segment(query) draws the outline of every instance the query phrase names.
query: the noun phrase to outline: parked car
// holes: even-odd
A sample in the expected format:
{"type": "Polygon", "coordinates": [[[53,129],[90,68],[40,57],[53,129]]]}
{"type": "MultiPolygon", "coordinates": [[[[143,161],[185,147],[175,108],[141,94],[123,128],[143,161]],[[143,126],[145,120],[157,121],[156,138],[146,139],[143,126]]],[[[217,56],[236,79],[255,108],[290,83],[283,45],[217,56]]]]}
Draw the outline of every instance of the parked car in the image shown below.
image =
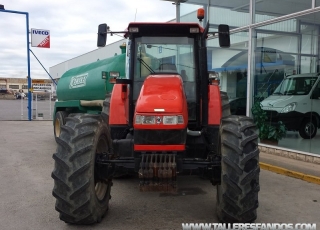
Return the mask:
{"type": "Polygon", "coordinates": [[[24,99],[26,96],[26,94],[22,92],[23,93],[17,93],[16,95],[16,99],[24,99]]]}
{"type": "Polygon", "coordinates": [[[288,131],[299,131],[300,136],[305,139],[312,139],[316,134],[319,127],[320,129],[320,74],[312,74],[308,74],[292,75],[284,79],[281,83],[275,90],[272,95],[261,102],[263,111],[264,109],[271,122],[275,123],[279,121],[283,121],[288,131]]]}

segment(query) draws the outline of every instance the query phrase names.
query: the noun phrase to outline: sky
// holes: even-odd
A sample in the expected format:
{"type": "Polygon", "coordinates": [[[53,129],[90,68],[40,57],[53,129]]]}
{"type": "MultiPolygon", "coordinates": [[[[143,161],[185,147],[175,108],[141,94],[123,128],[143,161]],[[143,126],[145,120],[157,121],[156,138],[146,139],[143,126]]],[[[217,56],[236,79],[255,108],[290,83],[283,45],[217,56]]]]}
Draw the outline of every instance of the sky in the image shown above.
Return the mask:
{"type": "MultiPolygon", "coordinates": [[[[107,23],[113,31],[125,30],[128,24],[133,21],[142,22],[165,22],[174,19],[176,10],[175,6],[171,2],[158,0],[91,0],[89,1],[77,0],[0,0],[0,4],[4,5],[5,10],[20,11],[29,13],[29,28],[43,29],[50,30],[50,49],[29,46],[34,53],[48,72],[50,67],[96,49],[97,30],[100,23],[107,23]]],[[[0,11],[0,78],[22,78],[27,77],[27,57],[26,16],[21,14],[6,13],[0,11]]],[[[32,79],[42,78],[43,79],[50,78],[30,51],[31,75],[32,79]]],[[[116,36],[108,36],[108,40],[107,45],[123,38],[116,36]]]]}

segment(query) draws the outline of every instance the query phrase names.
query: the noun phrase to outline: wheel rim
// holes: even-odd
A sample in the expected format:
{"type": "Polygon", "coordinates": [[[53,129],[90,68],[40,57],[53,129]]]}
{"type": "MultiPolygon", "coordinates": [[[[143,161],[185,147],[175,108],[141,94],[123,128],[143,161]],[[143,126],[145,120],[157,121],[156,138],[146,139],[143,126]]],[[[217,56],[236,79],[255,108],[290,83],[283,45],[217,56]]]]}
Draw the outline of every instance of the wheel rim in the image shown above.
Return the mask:
{"type": "Polygon", "coordinates": [[[60,120],[57,118],[56,117],[55,124],[55,133],[56,137],[59,137],[61,132],[61,127],[60,120]]]}
{"type": "MultiPolygon", "coordinates": [[[[99,201],[101,201],[105,199],[105,197],[107,194],[108,187],[108,183],[106,181],[99,178],[98,177],[95,172],[94,178],[95,184],[95,189],[96,195],[99,201]]],[[[102,136],[99,140],[97,145],[96,154],[101,154],[101,153],[106,151],[107,142],[106,137],[102,136]]]]}
{"type": "Polygon", "coordinates": [[[305,127],[305,131],[306,135],[311,136],[312,136],[315,130],[315,127],[313,123],[312,122],[308,122],[305,127]]]}

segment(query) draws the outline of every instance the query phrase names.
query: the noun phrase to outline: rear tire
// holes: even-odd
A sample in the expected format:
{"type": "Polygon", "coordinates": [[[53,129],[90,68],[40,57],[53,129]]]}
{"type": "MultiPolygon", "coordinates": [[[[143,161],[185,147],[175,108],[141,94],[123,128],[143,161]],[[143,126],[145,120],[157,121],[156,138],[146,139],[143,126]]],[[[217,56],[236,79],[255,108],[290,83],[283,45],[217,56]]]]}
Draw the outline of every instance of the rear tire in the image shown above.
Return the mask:
{"type": "Polygon", "coordinates": [[[311,139],[315,137],[317,133],[317,123],[315,118],[313,116],[311,119],[307,118],[304,119],[301,124],[299,131],[300,136],[305,139],[311,139]]]}
{"type": "Polygon", "coordinates": [[[57,111],[55,115],[54,128],[54,135],[55,139],[60,136],[61,132],[61,127],[66,124],[64,123],[66,122],[65,120],[67,116],[68,118],[68,113],[65,111],[58,111],[58,113],[57,111]]]}
{"type": "Polygon", "coordinates": [[[53,195],[56,199],[55,209],[60,213],[60,219],[67,223],[80,224],[90,224],[100,222],[107,211],[109,206],[110,193],[112,184],[112,178],[104,179],[99,178],[95,168],[96,154],[109,151],[110,141],[108,126],[100,115],[78,114],[73,114],[66,119],[66,125],[62,127],[61,136],[57,138],[57,152],[52,156],[55,161],[55,166],[52,175],[54,182],[53,195]]]}
{"type": "Polygon", "coordinates": [[[258,134],[254,123],[251,118],[242,116],[233,116],[233,115],[222,119],[220,127],[219,144],[219,148],[218,152],[221,156],[221,184],[217,186],[217,214],[220,221],[227,223],[244,223],[253,222],[257,217],[256,209],[258,208],[258,193],[260,189],[259,182],[259,174],[260,170],[259,163],[258,134]]]}

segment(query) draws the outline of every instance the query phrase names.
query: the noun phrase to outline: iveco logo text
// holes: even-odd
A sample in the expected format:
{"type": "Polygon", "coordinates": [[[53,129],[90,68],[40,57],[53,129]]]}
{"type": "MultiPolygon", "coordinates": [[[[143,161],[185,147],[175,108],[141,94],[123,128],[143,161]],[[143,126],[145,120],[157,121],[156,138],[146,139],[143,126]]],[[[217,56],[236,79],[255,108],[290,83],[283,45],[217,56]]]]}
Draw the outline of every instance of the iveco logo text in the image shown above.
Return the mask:
{"type": "Polygon", "coordinates": [[[72,77],[70,81],[69,87],[70,89],[83,87],[86,86],[86,80],[88,76],[87,72],[86,74],[81,75],[72,77]]]}
{"type": "Polygon", "coordinates": [[[31,32],[34,34],[45,35],[49,35],[49,32],[48,31],[34,30],[31,32]]]}

